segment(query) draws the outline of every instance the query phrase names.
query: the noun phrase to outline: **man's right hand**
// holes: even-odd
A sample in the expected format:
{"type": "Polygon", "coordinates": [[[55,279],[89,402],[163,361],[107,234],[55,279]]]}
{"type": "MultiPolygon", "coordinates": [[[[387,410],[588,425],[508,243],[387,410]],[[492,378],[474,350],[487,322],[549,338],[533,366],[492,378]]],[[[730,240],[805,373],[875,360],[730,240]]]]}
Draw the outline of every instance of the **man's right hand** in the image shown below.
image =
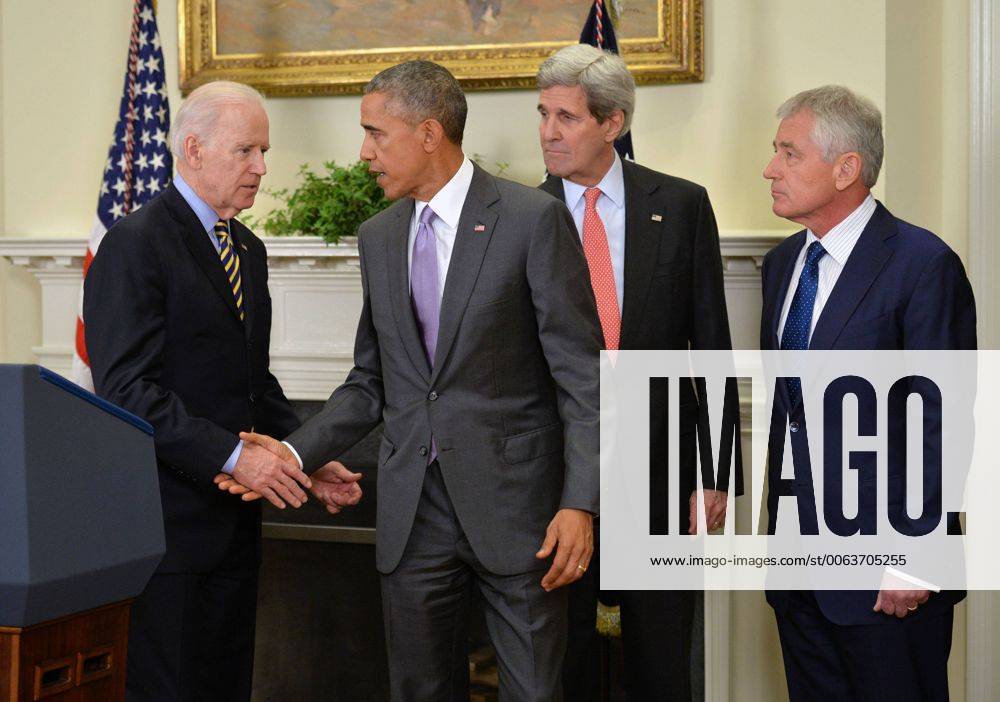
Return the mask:
{"type": "Polygon", "coordinates": [[[237,482],[264,497],[280,509],[284,509],[287,503],[298,509],[308,498],[302,488],[311,488],[311,479],[292,462],[281,458],[255,443],[245,442],[239,458],[231,475],[237,482]]]}

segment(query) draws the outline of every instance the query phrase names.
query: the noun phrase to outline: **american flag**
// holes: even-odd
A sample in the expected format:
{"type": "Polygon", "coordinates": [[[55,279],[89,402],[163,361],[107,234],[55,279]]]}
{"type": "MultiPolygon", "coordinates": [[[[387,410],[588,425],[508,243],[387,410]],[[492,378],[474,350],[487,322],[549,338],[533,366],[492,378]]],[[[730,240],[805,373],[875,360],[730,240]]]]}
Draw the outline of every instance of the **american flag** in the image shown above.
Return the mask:
{"type": "MultiPolygon", "coordinates": [[[[165,79],[165,68],[152,0],[134,0],[127,66],[118,119],[109,151],[100,188],[96,215],[91,232],[83,269],[84,277],[105,233],[115,222],[144,204],[167,186],[172,178],[172,159],[168,144],[170,118],[165,79]]],[[[73,363],[73,380],[91,391],[93,386],[84,336],[84,321],[82,317],[83,290],[81,286],[73,363]]]]}
{"type": "MultiPolygon", "coordinates": [[[[616,4],[615,0],[611,0],[607,3],[603,0],[594,0],[590,10],[579,40],[579,44],[588,44],[615,54],[620,54],[615,32],[610,15],[606,11],[605,4],[616,4]]],[[[621,157],[634,161],[634,151],[632,142],[631,131],[615,141],[615,147],[621,157]]]]}

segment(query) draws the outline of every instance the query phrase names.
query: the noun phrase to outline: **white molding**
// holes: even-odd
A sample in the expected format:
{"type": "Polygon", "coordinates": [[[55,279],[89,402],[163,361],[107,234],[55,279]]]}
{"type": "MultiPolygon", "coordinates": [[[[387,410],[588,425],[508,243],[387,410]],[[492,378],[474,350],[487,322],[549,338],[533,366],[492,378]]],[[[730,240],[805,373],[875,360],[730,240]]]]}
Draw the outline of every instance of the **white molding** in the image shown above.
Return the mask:
{"type": "MultiPolygon", "coordinates": [[[[269,278],[272,300],[271,367],[291,399],[324,400],[332,388],[341,383],[352,365],[353,340],[360,308],[360,268],[356,240],[352,237],[330,246],[316,237],[264,237],[268,253],[269,278]]],[[[70,372],[79,288],[87,238],[83,235],[62,237],[0,237],[0,256],[26,269],[40,282],[42,302],[42,343],[32,349],[40,363],[68,376],[70,372]]],[[[720,234],[726,288],[730,293],[730,319],[744,321],[758,314],[760,267],[764,254],[791,233],[783,230],[730,230],[720,234]]],[[[755,346],[757,332],[745,331],[734,340],[739,347],[755,346]]],[[[755,321],[745,326],[752,331],[757,326],[755,321]]]]}
{"type": "MultiPolygon", "coordinates": [[[[970,149],[969,238],[970,246],[969,269],[977,300],[979,343],[981,348],[1000,348],[1000,260],[1000,244],[997,240],[997,225],[1000,214],[1000,121],[996,117],[1000,104],[1000,0],[970,0],[970,149]]],[[[969,592],[966,609],[967,623],[966,646],[966,701],[971,702],[988,702],[1000,696],[1000,668],[995,663],[996,652],[1000,647],[1000,599],[995,591],[969,592]]]]}
{"type": "Polygon", "coordinates": [[[1000,215],[1000,122],[995,117],[1000,106],[1000,67],[997,56],[1000,51],[1000,3],[996,0],[970,0],[970,183],[969,204],[970,274],[978,303],[980,348],[1000,348],[1000,278],[995,274],[1000,267],[1000,244],[996,237],[997,222],[1000,215]]]}

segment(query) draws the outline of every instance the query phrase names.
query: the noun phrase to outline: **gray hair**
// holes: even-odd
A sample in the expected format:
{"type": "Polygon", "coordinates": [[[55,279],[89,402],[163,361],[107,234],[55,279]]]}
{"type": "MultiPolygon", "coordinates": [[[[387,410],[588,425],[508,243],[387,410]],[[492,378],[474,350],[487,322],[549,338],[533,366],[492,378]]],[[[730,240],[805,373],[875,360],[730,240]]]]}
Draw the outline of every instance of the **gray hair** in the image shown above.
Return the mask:
{"type": "Polygon", "coordinates": [[[619,56],[585,44],[565,46],[543,62],[537,74],[537,86],[541,90],[556,86],[573,87],[579,85],[587,97],[588,109],[601,124],[616,111],[621,110],[624,116],[622,129],[618,137],[623,136],[629,132],[635,105],[635,82],[623,59],[619,56]]]}
{"type": "Polygon", "coordinates": [[[861,178],[866,187],[871,188],[877,181],[884,155],[884,147],[881,113],[872,101],[855,93],[843,86],[827,85],[798,93],[779,107],[776,115],[781,119],[786,119],[804,110],[809,110],[814,117],[812,140],[824,153],[824,159],[830,163],[843,153],[857,152],[862,160],[861,178]]]}
{"type": "Polygon", "coordinates": [[[424,60],[411,60],[388,68],[375,75],[364,88],[363,94],[382,93],[387,96],[387,109],[411,125],[432,118],[440,123],[446,136],[453,144],[461,145],[468,111],[465,94],[458,82],[448,70],[438,64],[424,60]]]}
{"type": "Polygon", "coordinates": [[[174,117],[170,138],[171,150],[176,158],[183,161],[183,147],[185,139],[191,134],[206,142],[210,139],[222,107],[229,105],[245,103],[257,104],[263,109],[263,97],[258,91],[251,87],[240,83],[228,81],[213,81],[200,86],[191,92],[184,101],[174,117]]]}

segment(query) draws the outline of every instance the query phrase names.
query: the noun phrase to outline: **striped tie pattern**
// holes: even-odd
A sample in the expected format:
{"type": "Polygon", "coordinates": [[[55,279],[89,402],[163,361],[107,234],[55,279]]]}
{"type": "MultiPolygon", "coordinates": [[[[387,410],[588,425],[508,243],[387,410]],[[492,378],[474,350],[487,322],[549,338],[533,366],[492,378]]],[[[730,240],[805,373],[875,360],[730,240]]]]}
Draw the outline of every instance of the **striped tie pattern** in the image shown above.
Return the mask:
{"type": "Polygon", "coordinates": [[[233,248],[228,223],[220,219],[215,225],[214,230],[220,244],[219,254],[233,293],[241,321],[245,319],[239,259],[233,248]]]}

